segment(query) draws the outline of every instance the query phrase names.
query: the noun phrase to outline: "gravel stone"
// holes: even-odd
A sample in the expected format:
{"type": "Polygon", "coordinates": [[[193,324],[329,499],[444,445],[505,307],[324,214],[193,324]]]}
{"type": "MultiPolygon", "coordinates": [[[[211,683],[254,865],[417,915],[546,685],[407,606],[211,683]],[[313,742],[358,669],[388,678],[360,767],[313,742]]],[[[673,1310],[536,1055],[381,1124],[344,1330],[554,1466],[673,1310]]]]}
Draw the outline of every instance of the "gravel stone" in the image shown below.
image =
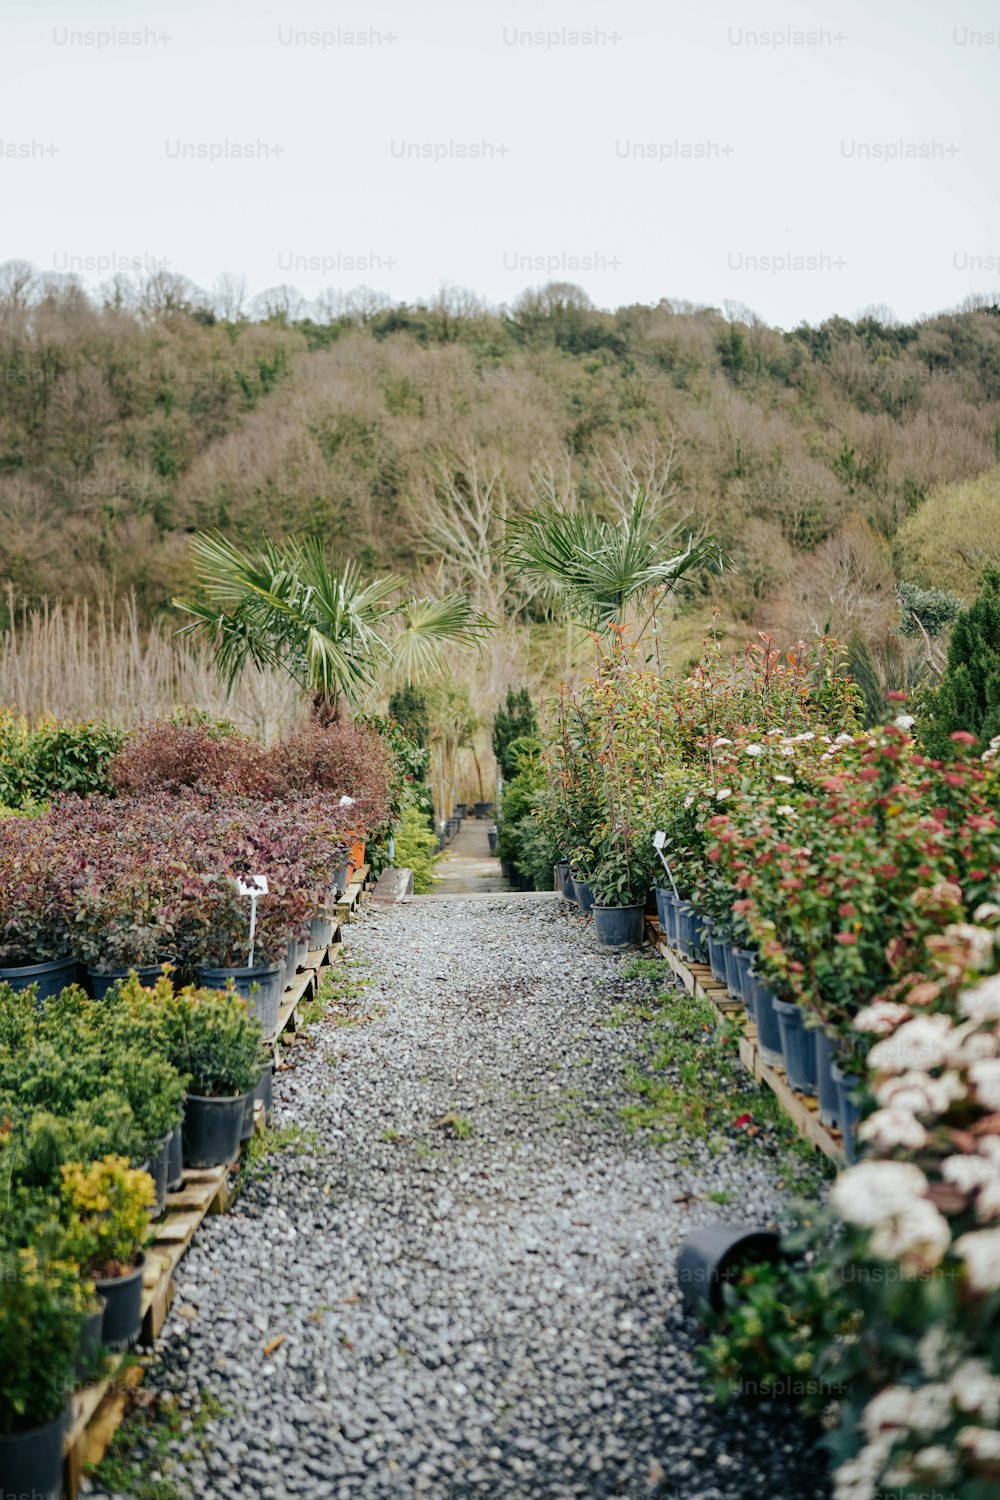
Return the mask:
{"type": "MultiPolygon", "coordinates": [[[[161,1471],[180,1496],[231,1493],[268,1500],[307,1497],[558,1500],[562,1496],[683,1500],[822,1500],[830,1493],[815,1431],[781,1407],[713,1406],[693,1358],[701,1333],[681,1305],[674,1272],[676,1253],[689,1232],[724,1214],[707,1196],[723,1187],[732,1196],[724,1217],[768,1223],[782,1207],[782,1192],[764,1154],[661,1147],[625,1130],[620,1110],[630,1099],[626,1075],[642,1041],[643,1023],[603,1024],[629,987],[620,957],[598,948],[590,925],[557,897],[417,901],[375,912],[347,930],[348,951],[372,979],[362,1007],[374,1017],[353,1027],[320,1021],[290,1047],[274,1085],[277,1125],[298,1127],[299,1141],[269,1156],[228,1215],[206,1219],[180,1270],[178,1292],[196,1316],[169,1322],[146,1384],[172,1396],[183,1433],[164,1458],[150,1429],[132,1456],[143,1472],[161,1471]],[[222,1407],[207,1424],[192,1419],[206,1393],[222,1407]]],[[[98,1500],[109,1496],[92,1480],[86,1486],[98,1500]]]]}

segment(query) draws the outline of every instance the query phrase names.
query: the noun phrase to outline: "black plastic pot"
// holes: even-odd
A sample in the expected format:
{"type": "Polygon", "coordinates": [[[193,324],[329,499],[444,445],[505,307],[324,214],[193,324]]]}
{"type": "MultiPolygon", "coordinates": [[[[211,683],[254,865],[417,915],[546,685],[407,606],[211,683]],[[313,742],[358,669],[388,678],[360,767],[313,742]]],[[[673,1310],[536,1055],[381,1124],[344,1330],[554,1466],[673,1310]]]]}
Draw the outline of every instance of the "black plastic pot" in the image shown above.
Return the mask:
{"type": "Polygon", "coordinates": [[[510,859],[501,859],[501,871],[504,878],[510,880],[512,875],[512,865],[510,859]]]}
{"type": "Polygon", "coordinates": [[[76,980],[77,969],[76,958],[65,957],[53,961],[25,966],[0,967],[0,981],[8,984],[16,991],[22,991],[32,984],[38,985],[36,998],[39,1002],[55,996],[76,980]]]}
{"type": "Polygon", "coordinates": [[[313,951],[322,950],[328,947],[333,939],[334,928],[335,924],[333,918],[322,915],[314,916],[310,926],[309,949],[313,951]]]}
{"type": "Polygon", "coordinates": [[[134,972],[143,986],[152,987],[159,980],[162,969],[162,962],[151,965],[133,966],[127,969],[118,969],[99,971],[92,965],[87,966],[88,979],[92,995],[96,999],[104,999],[113,985],[125,979],[134,972]]]}
{"type": "MultiPolygon", "coordinates": [[[[308,952],[308,943],[289,937],[285,962],[282,988],[286,988],[293,983],[300,966],[304,965],[308,952]]],[[[265,1030],[265,1037],[273,1036],[273,1032],[265,1030]]],[[[275,1011],[275,1027],[278,1015],[275,1011]]]]}
{"type": "Polygon", "coordinates": [[[101,1357],[105,1302],[100,1298],[97,1311],[87,1316],[81,1325],[75,1371],[77,1381],[82,1382],[91,1378],[97,1371],[101,1357]]]}
{"type": "Polygon", "coordinates": [[[135,1269],[123,1276],[104,1280],[95,1278],[95,1291],[105,1301],[101,1341],[109,1350],[118,1351],[130,1348],[138,1339],[142,1325],[142,1305],[143,1277],[146,1261],[143,1255],[135,1269]]]}
{"type": "Polygon", "coordinates": [[[474,814],[477,819],[482,819],[488,817],[493,804],[483,801],[477,801],[474,805],[474,814]]]}
{"type": "Polygon", "coordinates": [[[814,1096],[817,1090],[816,1075],[816,1050],[811,1031],[805,1027],[803,1010],[797,1003],[784,1001],[774,997],[773,1004],[780,1030],[786,1075],[792,1088],[805,1094],[814,1096]]]}
{"type": "Polygon", "coordinates": [[[706,938],[708,950],[709,965],[716,982],[726,984],[728,940],[723,937],[716,937],[716,924],[712,919],[706,919],[706,938]]]}
{"type": "Polygon", "coordinates": [[[731,997],[735,999],[742,999],[741,978],[736,957],[736,950],[732,944],[727,944],[723,955],[724,963],[724,971],[723,980],[731,997]]]}
{"type": "Polygon", "coordinates": [[[254,1122],[254,1116],[255,1096],[252,1092],[247,1094],[241,1126],[240,1139],[241,1145],[246,1143],[253,1136],[254,1122]]]}
{"type": "Polygon", "coordinates": [[[263,1102],[265,1109],[265,1119],[269,1124],[273,1115],[273,1063],[269,1061],[263,1066],[259,1081],[253,1093],[254,1100],[263,1102]]]}
{"type": "Polygon", "coordinates": [[[733,1279],[744,1266],[777,1260],[780,1253],[780,1239],[774,1231],[723,1222],[718,1222],[704,1227],[691,1236],[682,1247],[677,1262],[677,1278],[684,1301],[691,1312],[702,1313],[708,1307],[718,1311],[722,1306],[724,1284],[733,1279]]]}
{"type": "Polygon", "coordinates": [[[819,1121],[828,1128],[837,1128],[840,1121],[840,1104],[837,1087],[833,1075],[834,1053],[832,1040],[820,1026],[815,1031],[817,1089],[819,1105],[819,1121]]]}
{"type": "Polygon", "coordinates": [[[247,1094],[220,1098],[190,1095],[186,1097],[183,1125],[183,1151],[185,1168],[200,1169],[232,1164],[238,1155],[247,1094]]]}
{"type": "Polygon", "coordinates": [[[671,892],[665,891],[662,895],[661,905],[666,924],[665,929],[668,943],[672,948],[678,949],[678,922],[677,913],[680,902],[671,892]]]}
{"type": "Polygon", "coordinates": [[[682,901],[676,904],[675,911],[677,946],[683,957],[693,959],[693,927],[694,909],[690,902],[682,901]]]}
{"type": "Polygon", "coordinates": [[[592,886],[585,880],[581,880],[574,877],[573,881],[575,898],[582,913],[591,914],[594,905],[595,895],[592,886]]]}
{"type": "Polygon", "coordinates": [[[497,828],[490,828],[487,832],[490,854],[495,856],[497,852],[499,834],[497,828]]]}
{"type": "Polygon", "coordinates": [[[250,967],[219,967],[199,966],[197,970],[198,982],[208,988],[226,990],[231,979],[237,993],[246,1000],[248,1010],[260,1020],[264,1037],[270,1040],[276,1033],[280,1003],[284,988],[284,965],[279,962],[254,965],[250,967]],[[258,986],[256,993],[251,993],[254,984],[258,986]]]}
{"type": "Polygon", "coordinates": [[[454,812],[455,819],[459,821],[465,817],[467,812],[467,803],[463,802],[455,803],[454,812]]]}
{"type": "Polygon", "coordinates": [[[741,948],[733,944],[732,951],[735,964],[735,975],[737,983],[737,998],[742,999],[749,1009],[751,990],[751,982],[750,971],[755,955],[754,950],[741,948]]]}
{"type": "Polygon", "coordinates": [[[155,1192],[155,1200],[151,1217],[157,1220],[165,1210],[168,1187],[169,1167],[169,1156],[171,1136],[169,1133],[162,1139],[155,1154],[151,1157],[148,1169],[153,1180],[155,1192]]]}
{"type": "Polygon", "coordinates": [[[334,877],[331,888],[338,894],[343,894],[347,889],[349,882],[349,860],[345,858],[337,870],[334,877]]]}
{"type": "Polygon", "coordinates": [[[846,1074],[836,1062],[831,1065],[832,1078],[836,1089],[838,1105],[838,1119],[843,1135],[844,1147],[848,1162],[853,1163],[857,1160],[856,1130],[860,1115],[860,1109],[854,1098],[860,1082],[856,1075],[846,1074]]]}
{"type": "Polygon", "coordinates": [[[68,1405],[53,1422],[18,1434],[0,1436],[0,1500],[59,1500],[63,1492],[63,1442],[70,1425],[70,1411],[68,1405]]]}
{"type": "Polygon", "coordinates": [[[784,1061],[781,1032],[774,1004],[775,998],[773,992],[757,975],[753,973],[753,1004],[758,1044],[763,1061],[772,1066],[781,1066],[784,1061]]]}
{"type": "Polygon", "coordinates": [[[595,902],[592,908],[597,939],[601,946],[617,947],[642,945],[644,932],[644,903],[616,907],[599,905],[595,902]]]}
{"type": "Polygon", "coordinates": [[[183,1187],[183,1150],[182,1125],[179,1121],[170,1136],[168,1150],[168,1167],[167,1188],[170,1193],[180,1191],[183,1187]]]}

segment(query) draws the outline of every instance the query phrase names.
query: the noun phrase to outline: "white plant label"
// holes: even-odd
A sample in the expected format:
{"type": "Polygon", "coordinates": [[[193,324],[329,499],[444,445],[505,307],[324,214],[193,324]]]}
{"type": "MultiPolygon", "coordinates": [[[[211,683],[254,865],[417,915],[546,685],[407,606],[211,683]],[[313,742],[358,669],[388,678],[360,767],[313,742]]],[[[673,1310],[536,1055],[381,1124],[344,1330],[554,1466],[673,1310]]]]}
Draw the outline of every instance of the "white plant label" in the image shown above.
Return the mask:
{"type": "Polygon", "coordinates": [[[653,842],[654,848],[658,851],[662,851],[666,842],[666,834],[664,830],[659,830],[654,833],[653,842]]]}
{"type": "Polygon", "coordinates": [[[242,896],[249,896],[251,905],[248,950],[248,967],[252,968],[254,964],[254,947],[256,928],[256,905],[258,897],[268,894],[268,878],[260,874],[238,878],[237,882],[239,891],[242,896]]]}

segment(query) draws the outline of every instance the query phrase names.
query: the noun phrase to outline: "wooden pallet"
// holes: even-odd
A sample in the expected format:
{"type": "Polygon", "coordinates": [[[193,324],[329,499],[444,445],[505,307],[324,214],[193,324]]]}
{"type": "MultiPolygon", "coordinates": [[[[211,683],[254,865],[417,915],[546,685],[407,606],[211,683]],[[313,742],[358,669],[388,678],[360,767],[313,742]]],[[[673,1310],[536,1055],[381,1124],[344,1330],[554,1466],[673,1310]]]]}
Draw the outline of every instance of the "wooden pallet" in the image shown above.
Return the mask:
{"type": "MultiPolygon", "coordinates": [[[[153,1226],[155,1236],[148,1250],[143,1282],[142,1307],[143,1314],[142,1345],[152,1345],[162,1329],[173,1299],[173,1274],[207,1214],[225,1212],[230,1202],[228,1179],[232,1166],[201,1171],[185,1170],[183,1189],[168,1196],[164,1213],[153,1226]]],[[[99,1464],[127,1410],[130,1391],[144,1379],[146,1360],[130,1355],[109,1358],[104,1376],[74,1393],[71,1405],[71,1423],[64,1445],[64,1492],[68,1500],[76,1500],[85,1466],[99,1464]]],[[[341,957],[342,934],[338,923],[329,946],[308,952],[306,962],[284,992],[275,1044],[285,1031],[296,1031],[298,1006],[317,991],[324,970],[341,957]]],[[[255,1131],[264,1130],[263,1103],[255,1106],[255,1131]]],[[[363,870],[362,892],[369,873],[366,865],[363,870]]]]}
{"type": "Polygon", "coordinates": [[[659,954],[666,960],[687,991],[711,1004],[721,1019],[737,1021],[743,1032],[738,1045],[740,1058],[754,1078],[768,1086],[803,1137],[839,1166],[846,1162],[842,1133],[820,1123],[817,1098],[798,1092],[792,1088],[782,1067],[765,1061],[760,1051],[756,1026],[749,1018],[742,1003],[732,999],[726,987],[718,982],[707,965],[688,961],[669,945],[657,921],[647,917],[647,935],[659,954]]]}
{"type": "Polygon", "coordinates": [[[364,896],[364,885],[358,882],[356,877],[337,901],[334,909],[338,920],[344,923],[349,923],[356,918],[360,911],[364,896]]]}

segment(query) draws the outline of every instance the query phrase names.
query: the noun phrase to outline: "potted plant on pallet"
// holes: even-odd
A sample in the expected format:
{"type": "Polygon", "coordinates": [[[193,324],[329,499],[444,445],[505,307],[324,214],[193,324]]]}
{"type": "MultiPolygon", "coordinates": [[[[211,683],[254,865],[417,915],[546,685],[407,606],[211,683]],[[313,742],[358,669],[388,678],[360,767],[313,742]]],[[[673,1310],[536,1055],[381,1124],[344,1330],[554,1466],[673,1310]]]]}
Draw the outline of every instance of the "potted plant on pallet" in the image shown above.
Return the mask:
{"type": "Polygon", "coordinates": [[[234,989],[257,1017],[266,1036],[275,1036],[281,999],[288,979],[288,962],[297,962],[297,950],[291,947],[287,922],[288,904],[283,898],[285,893],[276,880],[270,880],[268,891],[257,906],[253,943],[250,938],[250,901],[240,893],[236,875],[226,874],[206,883],[204,929],[201,939],[201,958],[195,967],[199,984],[212,989],[234,989]]]}
{"type": "Polygon", "coordinates": [[[182,1130],[185,1167],[206,1168],[230,1164],[238,1153],[247,1099],[260,1081],[262,1032],[258,1021],[249,1015],[243,1001],[234,992],[180,991],[167,1006],[167,1039],[172,1063],[190,1079],[182,1130]]]}
{"type": "Polygon", "coordinates": [[[85,878],[75,881],[73,897],[73,931],[76,948],[87,967],[93,997],[103,998],[112,985],[134,971],[143,983],[154,983],[159,974],[175,933],[161,869],[151,869],[147,860],[139,864],[137,853],[130,854],[136,865],[131,869],[125,864],[129,857],[127,849],[104,870],[90,869],[85,878]]]}
{"type": "Polygon", "coordinates": [[[0,1335],[3,1341],[0,1362],[0,1488],[4,1496],[28,1495],[40,1500],[57,1500],[62,1495],[63,1443],[69,1424],[69,1394],[74,1384],[88,1289],[74,1260],[49,1258],[37,1247],[24,1247],[0,1253],[0,1335]]]}
{"type": "Polygon", "coordinates": [[[48,847],[49,833],[46,824],[25,818],[5,820],[3,839],[0,843],[0,980],[19,990],[36,984],[38,1000],[57,993],[76,978],[76,963],[70,935],[71,874],[64,861],[48,847]]]}
{"type": "Polygon", "coordinates": [[[141,1332],[143,1274],[145,1266],[144,1248],[149,1234],[149,1215],[154,1203],[154,1185],[148,1173],[131,1167],[124,1157],[108,1156],[85,1167],[76,1161],[61,1168],[63,1217],[66,1228],[67,1250],[93,1282],[96,1291],[105,1302],[101,1342],[111,1350],[130,1348],[141,1332]]]}
{"type": "Polygon", "coordinates": [[[646,903],[653,876],[651,861],[636,849],[623,831],[605,838],[598,845],[597,863],[589,883],[594,891],[593,913],[597,938],[600,945],[616,947],[641,944],[643,940],[646,903]]]}

